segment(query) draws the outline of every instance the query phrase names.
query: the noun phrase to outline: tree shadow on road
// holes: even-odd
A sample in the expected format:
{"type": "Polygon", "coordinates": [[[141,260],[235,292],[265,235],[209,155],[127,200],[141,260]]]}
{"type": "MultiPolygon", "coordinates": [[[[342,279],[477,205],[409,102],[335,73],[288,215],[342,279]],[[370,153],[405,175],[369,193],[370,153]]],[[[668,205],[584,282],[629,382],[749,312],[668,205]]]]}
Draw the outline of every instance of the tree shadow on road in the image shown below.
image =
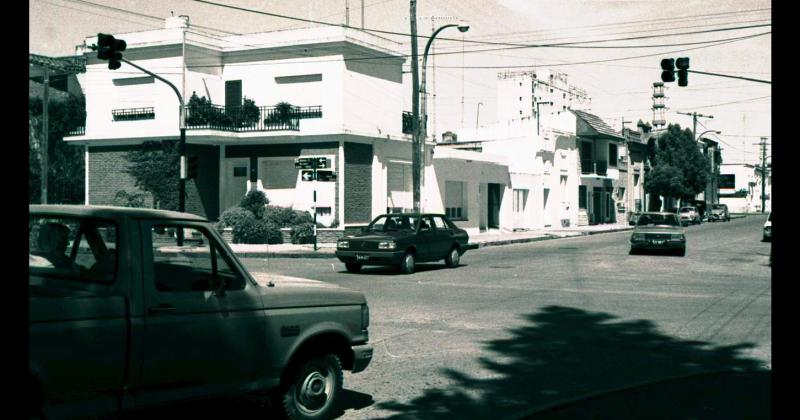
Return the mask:
{"type": "Polygon", "coordinates": [[[541,413],[531,418],[563,419],[570,418],[770,418],[770,372],[761,361],[743,356],[753,345],[749,343],[718,347],[706,342],[683,340],[660,333],[653,322],[645,320],[619,320],[611,314],[558,306],[550,306],[525,317],[527,325],[510,330],[511,337],[485,342],[489,355],[481,358],[479,363],[489,372],[478,378],[454,369],[443,369],[441,373],[453,383],[446,388],[428,389],[421,395],[409,401],[388,401],[379,403],[377,408],[397,412],[389,418],[439,419],[444,418],[477,419],[504,417],[518,418],[535,413],[541,413]]]}

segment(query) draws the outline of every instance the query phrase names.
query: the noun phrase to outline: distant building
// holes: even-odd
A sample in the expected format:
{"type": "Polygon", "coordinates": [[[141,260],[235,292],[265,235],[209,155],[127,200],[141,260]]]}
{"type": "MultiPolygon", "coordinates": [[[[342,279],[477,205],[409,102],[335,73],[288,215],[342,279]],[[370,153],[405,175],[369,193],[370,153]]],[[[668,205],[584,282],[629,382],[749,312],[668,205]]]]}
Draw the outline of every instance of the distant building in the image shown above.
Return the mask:
{"type": "MultiPolygon", "coordinates": [[[[720,167],[719,184],[719,203],[725,204],[729,207],[729,211],[735,213],[761,213],[762,191],[761,187],[762,181],[762,169],[760,165],[737,163],[722,163],[720,167]]],[[[771,211],[771,167],[767,166],[765,185],[765,212],[771,211]]]]}

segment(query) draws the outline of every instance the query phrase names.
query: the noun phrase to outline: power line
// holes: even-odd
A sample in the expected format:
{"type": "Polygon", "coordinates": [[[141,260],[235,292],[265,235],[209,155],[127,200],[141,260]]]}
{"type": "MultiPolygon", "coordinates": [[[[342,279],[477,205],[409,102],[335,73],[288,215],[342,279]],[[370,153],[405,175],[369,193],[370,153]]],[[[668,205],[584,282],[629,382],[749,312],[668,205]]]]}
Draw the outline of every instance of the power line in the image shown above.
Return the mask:
{"type": "Polygon", "coordinates": [[[751,102],[768,98],[771,98],[771,95],[767,95],[765,96],[758,97],[734,101],[721,103],[701,106],[693,106],[692,108],[694,109],[707,108],[727,105],[740,103],[751,102]]]}
{"type": "MultiPolygon", "coordinates": [[[[518,44],[473,40],[464,40],[440,37],[436,40],[445,40],[478,44],[485,45],[497,45],[530,48],[557,47],[582,48],[574,44],[598,43],[652,38],[659,37],[684,35],[706,33],[763,27],[771,26],[771,23],[767,24],[754,25],[698,31],[685,32],[681,33],[662,34],[634,37],[611,39],[583,41],[578,41],[566,43],[550,44],[518,44]]],[[[323,25],[362,30],[362,29],[345,25],[337,24],[292,16],[278,14],[217,3],[205,0],[192,0],[196,2],[262,15],[323,25]]],[[[411,36],[411,34],[406,33],[365,28],[363,31],[407,37],[411,36]]],[[[417,35],[418,38],[430,38],[429,36],[417,35]]]]}

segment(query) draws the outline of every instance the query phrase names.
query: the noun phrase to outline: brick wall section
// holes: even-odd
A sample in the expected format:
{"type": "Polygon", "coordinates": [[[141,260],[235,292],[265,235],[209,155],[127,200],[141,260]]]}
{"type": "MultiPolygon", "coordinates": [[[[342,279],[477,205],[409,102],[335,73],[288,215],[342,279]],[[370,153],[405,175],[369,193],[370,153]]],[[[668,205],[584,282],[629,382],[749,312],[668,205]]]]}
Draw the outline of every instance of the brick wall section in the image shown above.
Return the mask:
{"type": "MultiPolygon", "coordinates": [[[[344,231],[339,229],[331,228],[317,228],[317,243],[336,243],[336,241],[344,235],[344,231]]],[[[291,228],[280,228],[283,244],[292,244],[291,235],[291,228]]]]}
{"type": "MultiPolygon", "coordinates": [[[[125,171],[130,166],[124,155],[135,146],[126,146],[116,147],[89,147],[89,203],[93,205],[110,205],[114,204],[114,198],[118,191],[125,191],[130,194],[145,193],[135,186],[135,179],[125,171]]],[[[152,196],[147,194],[146,204],[152,207],[152,196]]]]}
{"type": "MultiPolygon", "coordinates": [[[[114,198],[118,191],[123,190],[131,194],[144,192],[135,186],[135,179],[125,171],[130,165],[124,155],[138,146],[89,147],[89,196],[90,204],[99,205],[110,205],[114,203],[114,198]]],[[[187,153],[198,155],[198,178],[187,182],[186,210],[190,213],[197,214],[215,221],[219,214],[219,171],[218,148],[213,146],[187,145],[187,153]]],[[[151,194],[146,194],[146,206],[152,207],[152,198],[151,194]]],[[[179,167],[174,170],[179,171],[179,167]]]]}
{"type": "Polygon", "coordinates": [[[372,145],[344,142],[344,148],[345,166],[344,164],[345,178],[344,203],[345,218],[344,223],[367,223],[371,221],[372,211],[372,171],[373,149],[372,145]]]}

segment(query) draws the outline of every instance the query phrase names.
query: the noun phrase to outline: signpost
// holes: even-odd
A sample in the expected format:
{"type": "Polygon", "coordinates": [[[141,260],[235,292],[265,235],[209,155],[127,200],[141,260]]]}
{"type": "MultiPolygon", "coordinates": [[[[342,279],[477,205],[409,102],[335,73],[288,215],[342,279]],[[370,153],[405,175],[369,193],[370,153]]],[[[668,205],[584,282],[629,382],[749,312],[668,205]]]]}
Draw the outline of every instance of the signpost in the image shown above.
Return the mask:
{"type": "Polygon", "coordinates": [[[310,171],[303,170],[301,176],[304,181],[314,181],[313,196],[314,230],[314,250],[318,250],[317,243],[317,233],[316,186],[316,182],[320,180],[325,181],[331,181],[336,179],[336,174],[332,171],[318,171],[318,169],[325,169],[330,167],[328,158],[324,157],[306,157],[295,159],[295,168],[300,169],[311,169],[310,171]]]}

